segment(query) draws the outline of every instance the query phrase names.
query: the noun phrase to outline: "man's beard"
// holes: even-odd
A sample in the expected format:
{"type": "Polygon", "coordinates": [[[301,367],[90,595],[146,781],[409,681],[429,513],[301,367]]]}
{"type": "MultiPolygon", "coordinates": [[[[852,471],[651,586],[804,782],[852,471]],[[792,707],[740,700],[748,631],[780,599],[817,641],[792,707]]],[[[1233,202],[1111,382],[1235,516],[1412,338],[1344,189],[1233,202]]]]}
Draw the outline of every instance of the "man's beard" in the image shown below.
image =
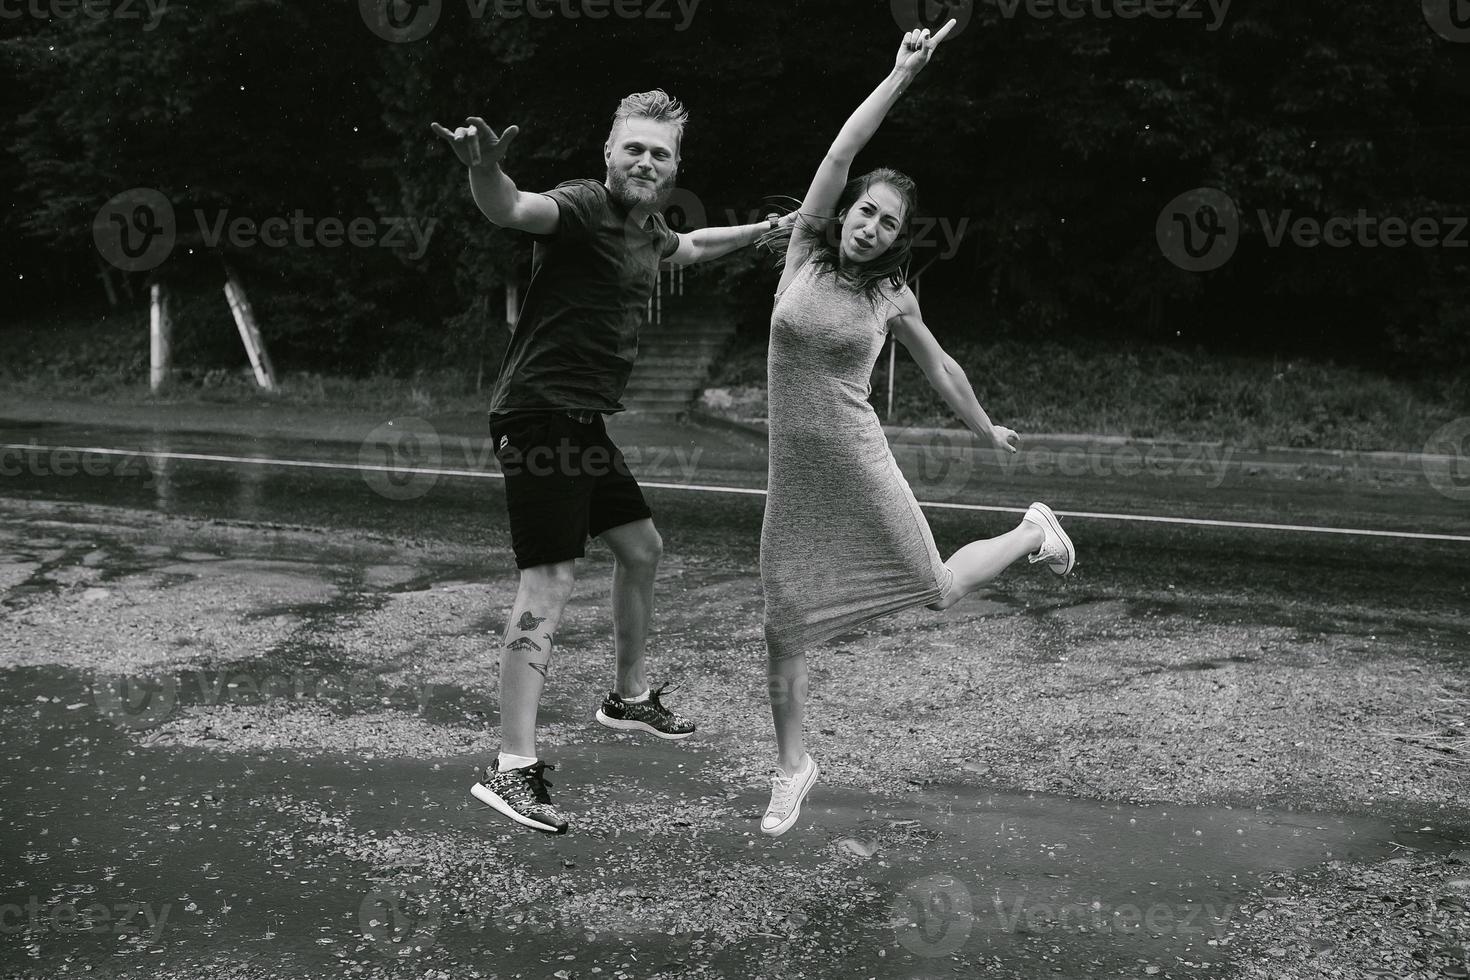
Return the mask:
{"type": "Polygon", "coordinates": [[[607,182],[614,197],[627,208],[642,207],[652,212],[661,211],[671,196],[676,184],[676,177],[672,175],[656,184],[649,184],[634,180],[625,172],[608,167],[607,182]]]}

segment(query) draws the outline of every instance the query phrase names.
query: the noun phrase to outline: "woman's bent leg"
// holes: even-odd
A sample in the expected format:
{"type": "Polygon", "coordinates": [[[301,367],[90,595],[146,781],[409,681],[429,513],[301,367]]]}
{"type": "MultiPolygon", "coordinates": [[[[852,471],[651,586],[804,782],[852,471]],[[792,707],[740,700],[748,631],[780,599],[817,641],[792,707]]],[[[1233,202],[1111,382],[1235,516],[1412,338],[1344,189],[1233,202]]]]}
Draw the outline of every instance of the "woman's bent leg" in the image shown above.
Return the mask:
{"type": "Polygon", "coordinates": [[[1030,521],[1022,521],[1016,528],[997,537],[972,542],[959,549],[945,564],[953,572],[953,584],[944,598],[929,607],[938,610],[946,609],[980,586],[992,580],[1013,563],[1040,548],[1044,540],[1044,533],[1040,527],[1030,521]]]}

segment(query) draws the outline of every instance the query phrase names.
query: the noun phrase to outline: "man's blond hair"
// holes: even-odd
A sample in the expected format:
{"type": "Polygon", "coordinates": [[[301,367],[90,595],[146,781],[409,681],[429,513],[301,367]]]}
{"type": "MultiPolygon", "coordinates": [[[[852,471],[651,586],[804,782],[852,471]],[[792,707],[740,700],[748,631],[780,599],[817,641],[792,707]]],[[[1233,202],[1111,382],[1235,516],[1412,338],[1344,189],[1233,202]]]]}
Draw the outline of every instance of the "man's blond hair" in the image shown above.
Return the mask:
{"type": "Polygon", "coordinates": [[[610,143],[622,122],[630,118],[645,118],[673,126],[676,139],[676,151],[681,144],[684,128],[689,114],[679,101],[660,89],[631,94],[622,99],[614,115],[608,139],[610,143]]]}

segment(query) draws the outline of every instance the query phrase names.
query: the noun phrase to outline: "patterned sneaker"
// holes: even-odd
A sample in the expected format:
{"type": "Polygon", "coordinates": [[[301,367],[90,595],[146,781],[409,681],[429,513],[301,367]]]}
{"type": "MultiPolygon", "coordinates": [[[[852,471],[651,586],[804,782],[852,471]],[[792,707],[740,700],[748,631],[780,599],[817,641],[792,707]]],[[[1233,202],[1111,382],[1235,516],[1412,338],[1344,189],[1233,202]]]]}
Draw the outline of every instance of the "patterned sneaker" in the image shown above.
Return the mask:
{"type": "Polygon", "coordinates": [[[781,836],[794,825],[800,814],[801,806],[817,777],[818,767],[813,758],[808,753],[804,757],[804,765],[793,777],[786,777],[778,769],[772,777],[772,793],[770,802],[761,822],[761,832],[771,836],[781,836]]]}
{"type": "Polygon", "coordinates": [[[544,762],[538,761],[530,766],[499,772],[495,763],[485,768],[483,778],[472,787],[471,795],[521,824],[535,829],[557,834],[566,833],[568,820],[550,803],[547,787],[551,785],[544,777],[544,771],[555,767],[544,762]]]}
{"type": "Polygon", "coordinates": [[[667,740],[678,740],[686,738],[694,733],[696,724],[672,712],[661,704],[660,696],[668,687],[667,683],[651,690],[646,701],[634,703],[627,702],[611,690],[594,716],[604,726],[617,730],[646,732],[667,740]]]}
{"type": "Polygon", "coordinates": [[[1033,502],[1023,518],[1041,528],[1044,534],[1044,540],[1038,551],[1028,557],[1032,564],[1045,562],[1056,575],[1064,576],[1071,572],[1075,564],[1075,552],[1071,540],[1062,529],[1060,523],[1050,508],[1045,503],[1033,502]]]}

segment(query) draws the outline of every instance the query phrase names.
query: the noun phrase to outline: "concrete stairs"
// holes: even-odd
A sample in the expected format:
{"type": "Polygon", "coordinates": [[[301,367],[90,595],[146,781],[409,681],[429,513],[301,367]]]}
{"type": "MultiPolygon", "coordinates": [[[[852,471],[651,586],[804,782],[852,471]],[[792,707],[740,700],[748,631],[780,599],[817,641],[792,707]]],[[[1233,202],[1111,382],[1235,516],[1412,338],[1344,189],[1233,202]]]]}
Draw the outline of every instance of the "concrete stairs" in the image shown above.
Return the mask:
{"type": "Polygon", "coordinates": [[[654,417],[677,417],[687,413],[703,389],[711,368],[728,348],[735,335],[735,321],[728,311],[717,303],[682,298],[665,300],[660,323],[645,322],[640,331],[638,358],[622,401],[628,411],[654,417]]]}

